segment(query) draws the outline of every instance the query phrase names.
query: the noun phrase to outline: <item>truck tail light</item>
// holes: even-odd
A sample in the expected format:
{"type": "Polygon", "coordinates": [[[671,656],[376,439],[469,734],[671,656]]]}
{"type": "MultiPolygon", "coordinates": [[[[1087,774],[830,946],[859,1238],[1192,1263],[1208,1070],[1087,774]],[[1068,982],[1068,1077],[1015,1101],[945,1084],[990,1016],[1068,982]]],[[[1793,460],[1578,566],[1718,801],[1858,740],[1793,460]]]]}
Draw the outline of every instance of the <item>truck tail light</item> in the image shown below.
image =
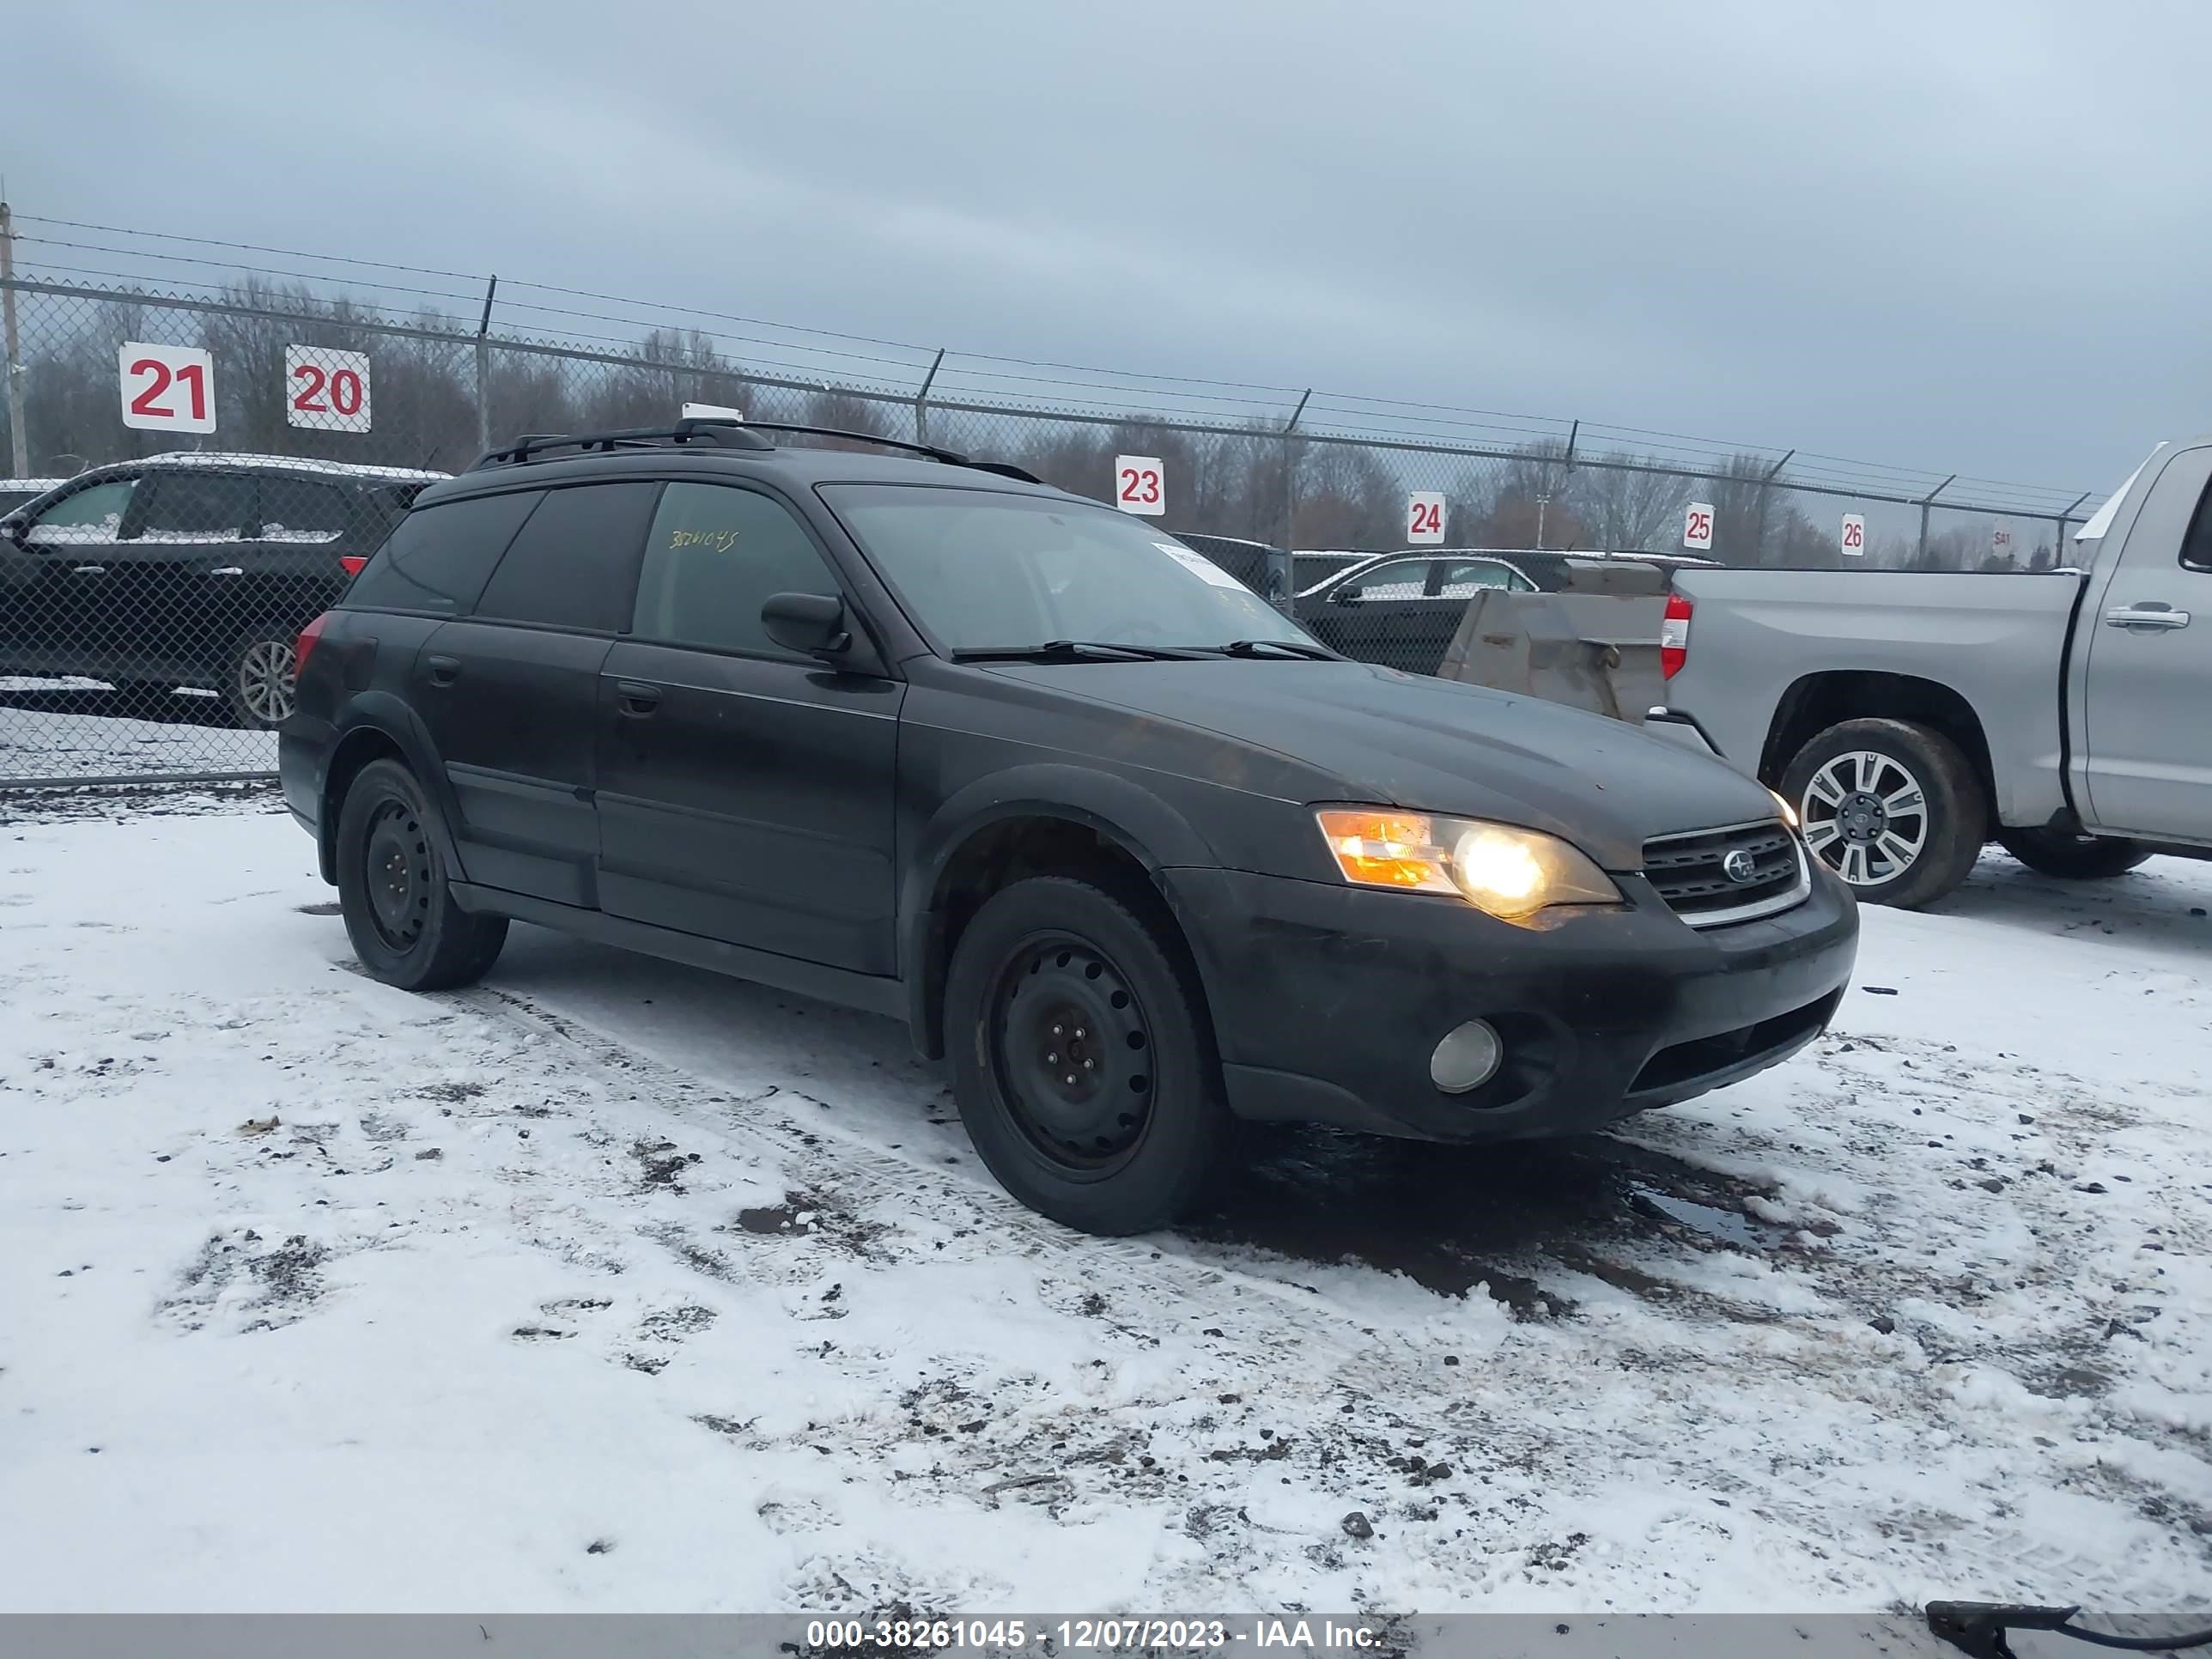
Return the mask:
{"type": "Polygon", "coordinates": [[[312,651],[318,641],[328,619],[328,612],[317,617],[305,626],[297,637],[294,668],[295,679],[304,672],[312,651]]]}
{"type": "Polygon", "coordinates": [[[1686,665],[1693,605],[1689,597],[1679,592],[1673,592],[1668,596],[1660,632],[1660,662],[1663,678],[1670,679],[1686,665]]]}

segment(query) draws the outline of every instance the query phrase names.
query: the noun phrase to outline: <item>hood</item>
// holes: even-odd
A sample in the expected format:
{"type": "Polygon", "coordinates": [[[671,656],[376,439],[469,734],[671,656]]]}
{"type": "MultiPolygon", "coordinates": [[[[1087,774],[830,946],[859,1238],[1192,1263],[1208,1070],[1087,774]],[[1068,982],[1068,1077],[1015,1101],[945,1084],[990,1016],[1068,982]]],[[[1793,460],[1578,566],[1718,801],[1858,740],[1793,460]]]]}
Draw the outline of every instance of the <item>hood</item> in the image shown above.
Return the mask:
{"type": "Polygon", "coordinates": [[[994,665],[994,671],[1041,688],[1133,711],[1290,757],[1334,781],[1333,799],[1508,822],[1564,836],[1613,870],[1640,868],[1643,842],[1654,836],[1774,818],[1778,808],[1765,787],[1725,764],[1604,717],[1529,697],[1358,663],[1212,660],[1188,662],[994,665]]]}

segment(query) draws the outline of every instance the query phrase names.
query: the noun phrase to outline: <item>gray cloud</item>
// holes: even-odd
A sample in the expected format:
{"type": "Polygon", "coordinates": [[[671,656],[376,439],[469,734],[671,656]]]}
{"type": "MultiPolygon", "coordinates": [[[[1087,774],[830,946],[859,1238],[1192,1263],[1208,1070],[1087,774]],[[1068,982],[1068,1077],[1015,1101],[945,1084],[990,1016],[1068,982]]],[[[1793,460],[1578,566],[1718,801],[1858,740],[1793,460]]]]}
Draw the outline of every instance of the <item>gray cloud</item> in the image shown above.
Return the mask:
{"type": "Polygon", "coordinates": [[[1591,1],[1581,5],[1215,3],[604,4],[305,6],[107,0],[14,26],[9,184],[18,210],[509,275],[966,349],[1527,411],[2079,489],[2116,483],[2153,441],[2205,426],[2212,349],[2201,296],[2212,236],[2204,166],[2212,126],[2197,79],[2212,55],[2212,10],[2185,3],[2108,7],[1990,0],[1923,6],[1591,1]]]}

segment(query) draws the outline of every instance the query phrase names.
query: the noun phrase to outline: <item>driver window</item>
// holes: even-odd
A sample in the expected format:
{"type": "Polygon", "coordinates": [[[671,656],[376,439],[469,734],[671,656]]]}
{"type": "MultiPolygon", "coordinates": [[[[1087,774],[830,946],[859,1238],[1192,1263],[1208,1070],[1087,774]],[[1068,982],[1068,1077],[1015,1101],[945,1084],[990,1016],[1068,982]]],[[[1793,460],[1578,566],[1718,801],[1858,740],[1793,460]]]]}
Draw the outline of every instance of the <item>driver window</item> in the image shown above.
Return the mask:
{"type": "Polygon", "coordinates": [[[70,495],[48,508],[29,528],[26,539],[33,544],[63,545],[113,543],[118,539],[120,527],[137,482],[135,478],[103,482],[70,495]]]}
{"type": "Polygon", "coordinates": [[[1518,586],[1510,569],[1501,564],[1480,561],[1458,563],[1448,568],[1441,592],[1442,598],[1468,599],[1486,589],[1504,589],[1510,591],[1518,586]]]}
{"type": "Polygon", "coordinates": [[[1429,560],[1396,562],[1376,567],[1354,583],[1347,584],[1346,592],[1364,600],[1419,599],[1424,597],[1429,560]]]}

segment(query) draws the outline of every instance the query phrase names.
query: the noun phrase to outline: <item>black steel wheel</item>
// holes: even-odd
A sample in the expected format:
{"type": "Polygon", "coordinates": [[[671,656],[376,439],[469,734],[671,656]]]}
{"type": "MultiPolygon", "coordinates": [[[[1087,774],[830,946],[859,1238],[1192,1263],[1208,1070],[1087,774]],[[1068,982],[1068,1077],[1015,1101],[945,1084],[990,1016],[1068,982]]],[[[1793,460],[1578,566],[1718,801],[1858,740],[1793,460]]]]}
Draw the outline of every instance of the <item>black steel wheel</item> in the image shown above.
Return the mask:
{"type": "Polygon", "coordinates": [[[1143,1012],[1121,971],[1097,947],[1069,934],[1046,932],[1016,950],[994,993],[991,1013],[993,1071],[1016,1124],[1042,1155],[1073,1170],[1098,1171],[1125,1164],[1137,1152],[1151,1120],[1152,1099],[1152,1036],[1143,1012]]]}
{"type": "Polygon", "coordinates": [[[345,793],[335,836],[341,914],[360,962],[375,978],[402,988],[418,991],[448,988],[475,981],[488,970],[502,948],[508,925],[505,918],[464,911],[452,893],[441,853],[443,831],[416,778],[397,761],[379,760],[362,769],[345,793]]]}
{"type": "Polygon", "coordinates": [[[945,1017],[948,1058],[959,1110],[979,1157],[1010,1193],[1033,1209],[1084,1231],[1119,1236],[1163,1227],[1198,1203],[1223,1160],[1231,1128],[1205,1000],[1186,948],[1158,898],[1134,883],[1115,887],[1073,877],[1036,876],[1017,882],[987,900],[961,933],[947,972],[945,1017]]]}

